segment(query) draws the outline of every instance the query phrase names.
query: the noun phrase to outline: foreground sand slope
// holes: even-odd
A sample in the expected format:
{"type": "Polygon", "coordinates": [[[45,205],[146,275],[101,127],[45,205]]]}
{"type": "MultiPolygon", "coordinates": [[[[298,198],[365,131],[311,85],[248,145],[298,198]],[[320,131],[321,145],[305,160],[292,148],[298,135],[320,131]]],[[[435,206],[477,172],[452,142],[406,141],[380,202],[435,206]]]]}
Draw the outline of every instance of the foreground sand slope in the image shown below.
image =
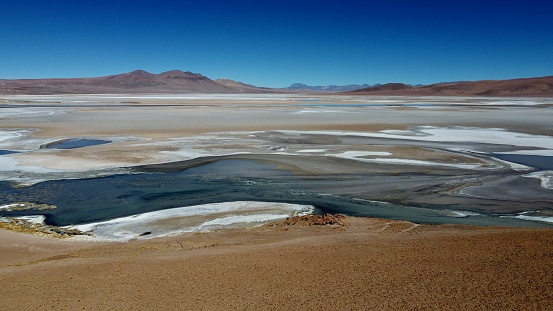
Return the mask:
{"type": "MultiPolygon", "coordinates": [[[[442,309],[545,310],[553,308],[553,247],[550,242],[553,238],[553,230],[446,226],[418,226],[407,222],[362,218],[347,218],[344,226],[307,226],[286,224],[268,225],[254,229],[230,230],[137,241],[121,244],[71,243],[18,235],[19,240],[0,244],[0,292],[3,310],[55,309],[60,310],[207,310],[228,309],[251,310],[285,310],[442,309]]],[[[13,233],[0,231],[3,242],[13,237],[13,233]]]]}

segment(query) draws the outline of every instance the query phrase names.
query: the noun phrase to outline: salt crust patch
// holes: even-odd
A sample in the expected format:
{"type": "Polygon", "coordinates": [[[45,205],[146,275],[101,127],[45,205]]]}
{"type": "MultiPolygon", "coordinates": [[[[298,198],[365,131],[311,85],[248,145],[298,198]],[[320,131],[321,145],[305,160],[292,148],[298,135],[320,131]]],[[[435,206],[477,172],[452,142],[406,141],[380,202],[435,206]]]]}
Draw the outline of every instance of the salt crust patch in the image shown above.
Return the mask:
{"type": "Polygon", "coordinates": [[[297,111],[293,112],[293,114],[297,114],[314,113],[334,113],[332,114],[341,113],[346,113],[346,111],[325,110],[323,110],[310,108],[308,109],[304,109],[297,111]]]}
{"type": "Polygon", "coordinates": [[[305,150],[301,150],[295,151],[298,153],[320,153],[325,152],[328,150],[326,149],[303,149],[305,150]]]}
{"type": "Polygon", "coordinates": [[[468,211],[450,210],[446,210],[443,212],[446,212],[448,216],[453,217],[460,218],[464,218],[472,216],[479,216],[479,217],[483,216],[482,214],[468,211]]]}
{"type": "Polygon", "coordinates": [[[541,187],[548,189],[553,189],[553,171],[538,171],[540,172],[529,173],[531,174],[521,175],[524,177],[532,178],[536,178],[541,180],[541,187]]]}
{"type": "Polygon", "coordinates": [[[21,136],[21,134],[17,132],[0,131],[0,142],[1,142],[15,138],[21,136]]]}
{"type": "MultiPolygon", "coordinates": [[[[326,95],[278,94],[207,94],[201,93],[161,94],[125,94],[95,94],[91,95],[87,94],[25,95],[6,95],[1,98],[8,100],[30,100],[40,102],[74,101],[86,102],[91,101],[98,102],[99,98],[104,100],[115,99],[211,99],[258,100],[276,100],[280,99],[293,100],[321,100],[328,101],[330,96],[326,95]]],[[[453,96],[419,96],[415,97],[409,96],[402,96],[392,99],[388,96],[332,95],[332,101],[360,102],[379,103],[405,103],[418,102],[442,104],[467,104],[467,97],[453,96]]],[[[503,98],[491,99],[487,98],[471,97],[470,104],[481,105],[488,104],[507,105],[505,104],[522,105],[527,105],[540,104],[549,100],[543,99],[519,99],[503,98]]]]}
{"type": "Polygon", "coordinates": [[[314,206],[268,202],[239,201],[237,202],[216,203],[176,208],[151,212],[113,219],[106,221],[80,225],[68,226],[67,228],[77,229],[86,232],[91,232],[97,239],[113,241],[127,241],[138,237],[145,232],[151,232],[144,238],[150,238],[171,235],[185,232],[204,231],[212,229],[219,229],[238,224],[242,227],[250,227],[260,225],[265,222],[280,219],[284,219],[293,215],[311,214],[315,210],[314,206]]]}
{"type": "Polygon", "coordinates": [[[338,154],[327,154],[327,156],[332,156],[344,158],[355,158],[367,156],[389,156],[393,154],[389,152],[380,152],[360,151],[348,151],[338,154]]]}
{"type": "Polygon", "coordinates": [[[553,217],[549,216],[532,216],[527,214],[530,214],[534,212],[530,211],[528,212],[523,212],[518,215],[514,216],[501,216],[499,217],[512,218],[524,220],[542,222],[553,223],[553,217]]]}
{"type": "Polygon", "coordinates": [[[460,164],[444,163],[429,161],[415,160],[409,159],[387,158],[376,158],[372,159],[358,158],[353,158],[353,159],[364,162],[379,163],[395,164],[406,165],[429,166],[439,166],[454,167],[464,169],[482,169],[482,166],[478,164],[460,164]]]}
{"type": "Polygon", "coordinates": [[[0,130],[0,149],[6,149],[14,151],[26,151],[35,150],[39,148],[39,146],[44,144],[49,141],[45,139],[40,139],[31,137],[33,130],[26,129],[28,130],[0,130]]]}
{"type": "MultiPolygon", "coordinates": [[[[457,127],[438,128],[429,126],[424,126],[412,131],[389,130],[374,133],[366,132],[329,131],[279,131],[291,135],[314,134],[361,136],[366,137],[379,137],[395,139],[405,139],[421,141],[432,141],[463,142],[505,144],[536,148],[546,148],[541,150],[532,150],[527,153],[533,152],[543,154],[553,154],[553,137],[542,135],[533,135],[511,132],[501,129],[492,129],[457,127]]],[[[254,144],[256,140],[244,138],[245,133],[253,134],[257,132],[224,132],[222,133],[210,133],[198,136],[178,138],[148,143],[139,143],[134,146],[147,145],[163,145],[176,147],[180,149],[176,151],[163,151],[157,154],[163,157],[163,161],[186,160],[200,157],[250,153],[248,152],[229,152],[225,150],[217,151],[209,147],[227,143],[233,143],[249,145],[254,144]]],[[[453,164],[405,159],[380,158],[376,159],[366,159],[360,157],[367,156],[389,156],[391,153],[376,152],[346,151],[340,154],[328,154],[328,155],[360,161],[388,163],[413,165],[448,166],[471,169],[479,167],[471,164],[453,164]]],[[[20,171],[40,173],[46,173],[54,171],[31,165],[41,165],[40,161],[28,162],[31,166],[20,166],[16,158],[5,155],[0,157],[0,171],[20,171]]],[[[20,141],[22,136],[27,136],[30,131],[0,131],[0,147],[9,142],[20,141]]],[[[105,167],[106,163],[93,163],[87,159],[82,162],[74,162],[75,166],[83,169],[98,168],[95,166],[105,167]]],[[[516,170],[528,170],[528,167],[504,161],[500,161],[516,170]]],[[[329,152],[322,149],[306,149],[294,152],[297,154],[313,152],[329,152]]]]}
{"type": "Polygon", "coordinates": [[[44,225],[45,216],[43,215],[32,215],[30,216],[25,216],[15,217],[15,219],[18,219],[30,222],[31,223],[42,225],[44,225]]]}
{"type": "Polygon", "coordinates": [[[22,206],[24,206],[24,204],[19,204],[15,203],[13,204],[1,205],[0,208],[0,210],[9,210],[15,207],[22,206]]]}
{"type": "Polygon", "coordinates": [[[43,173],[56,172],[56,170],[48,169],[42,167],[34,166],[19,166],[20,161],[5,155],[6,156],[0,156],[0,171],[21,171],[37,173],[43,173]]]}
{"type": "Polygon", "coordinates": [[[51,108],[34,108],[32,109],[27,107],[25,108],[14,108],[4,109],[0,110],[0,118],[27,117],[31,117],[50,116],[61,112],[56,111],[52,111],[51,108]]]}
{"type": "Polygon", "coordinates": [[[516,171],[529,171],[533,169],[531,167],[520,164],[507,161],[495,158],[493,159],[496,161],[502,163],[508,166],[512,169],[516,171]]]}
{"type": "Polygon", "coordinates": [[[382,133],[394,135],[395,135],[414,136],[418,134],[417,133],[412,131],[406,130],[383,130],[379,132],[382,133]]]}
{"type": "Polygon", "coordinates": [[[407,159],[389,158],[361,158],[367,156],[389,156],[393,154],[389,152],[378,152],[356,151],[347,151],[340,154],[325,154],[325,156],[329,156],[353,160],[364,162],[375,163],[385,163],[392,164],[409,165],[432,166],[443,166],[460,168],[465,169],[480,169],[483,167],[478,164],[460,164],[444,163],[429,161],[407,159]]]}
{"type": "Polygon", "coordinates": [[[238,94],[188,94],[186,95],[182,94],[180,95],[177,94],[173,95],[151,95],[129,96],[123,96],[103,95],[102,98],[107,99],[170,99],[193,100],[229,100],[264,101],[284,101],[293,99],[295,96],[286,95],[282,95],[274,94],[278,96],[264,96],[244,94],[236,95],[238,94]]]}
{"type": "Polygon", "coordinates": [[[423,126],[418,127],[416,131],[384,131],[373,133],[367,132],[329,131],[278,131],[287,134],[307,134],[322,135],[345,136],[352,136],[397,139],[406,139],[420,141],[443,142],[459,142],[482,143],[502,145],[512,145],[522,147],[529,147],[540,148],[550,150],[553,145],[553,136],[539,135],[535,135],[513,132],[497,128],[480,128],[458,127],[443,127],[423,126]]]}
{"type": "Polygon", "coordinates": [[[268,214],[258,214],[256,215],[232,216],[224,217],[205,222],[200,226],[200,232],[204,228],[208,228],[211,226],[226,226],[238,223],[257,223],[264,222],[281,219],[283,218],[282,215],[268,214]]]}
{"type": "Polygon", "coordinates": [[[553,217],[535,216],[517,215],[519,216],[513,216],[512,218],[520,219],[525,220],[535,221],[544,222],[553,223],[553,217]]]}
{"type": "Polygon", "coordinates": [[[245,152],[223,153],[219,154],[200,152],[202,151],[186,150],[182,149],[184,150],[174,151],[163,151],[159,153],[175,156],[179,157],[177,158],[188,159],[186,160],[192,159],[211,156],[226,156],[235,155],[246,154],[250,154],[250,152],[245,152]]]}
{"type": "Polygon", "coordinates": [[[494,101],[482,103],[481,104],[488,105],[492,105],[511,106],[533,106],[538,105],[543,103],[538,102],[522,100],[519,101],[494,101]]]}
{"type": "Polygon", "coordinates": [[[2,142],[2,144],[0,144],[0,146],[9,146],[10,143],[13,143],[7,141],[14,140],[27,136],[32,132],[28,130],[0,130],[0,142],[2,142]]]}
{"type": "Polygon", "coordinates": [[[182,150],[174,151],[162,151],[159,153],[169,155],[179,158],[187,159],[191,159],[209,156],[213,155],[204,152],[190,149],[180,149],[182,150]]]}
{"type": "MultiPolygon", "coordinates": [[[[46,224],[44,222],[46,217],[43,215],[28,215],[30,216],[25,216],[13,217],[13,219],[16,219],[26,221],[30,223],[41,225],[42,225],[46,224]]],[[[8,222],[10,221],[9,218],[4,217],[0,217],[0,222],[8,222]]]]}

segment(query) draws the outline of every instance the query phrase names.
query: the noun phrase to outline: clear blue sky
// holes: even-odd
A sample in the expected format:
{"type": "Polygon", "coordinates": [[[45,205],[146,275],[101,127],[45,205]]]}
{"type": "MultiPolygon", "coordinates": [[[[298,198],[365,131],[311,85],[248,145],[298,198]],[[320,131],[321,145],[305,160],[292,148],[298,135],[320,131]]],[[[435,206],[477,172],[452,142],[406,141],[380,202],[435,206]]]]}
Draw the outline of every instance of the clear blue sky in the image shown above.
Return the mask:
{"type": "Polygon", "coordinates": [[[199,0],[192,1],[42,0],[0,0],[0,79],[59,77],[85,77],[109,75],[140,69],[155,73],[176,69],[200,73],[213,79],[228,78],[260,86],[283,87],[298,82],[314,85],[400,82],[422,84],[446,81],[514,78],[553,75],[553,1],[471,1],[286,1],[221,1],[199,0]]]}

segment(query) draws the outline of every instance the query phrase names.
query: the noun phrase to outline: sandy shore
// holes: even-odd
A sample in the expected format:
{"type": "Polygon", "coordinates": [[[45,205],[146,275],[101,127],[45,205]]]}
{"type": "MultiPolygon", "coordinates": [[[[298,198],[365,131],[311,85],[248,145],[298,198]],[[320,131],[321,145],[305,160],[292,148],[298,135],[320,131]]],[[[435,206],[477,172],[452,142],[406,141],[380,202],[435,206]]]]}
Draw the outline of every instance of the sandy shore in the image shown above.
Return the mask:
{"type": "Polygon", "coordinates": [[[125,243],[86,243],[52,240],[0,231],[0,294],[2,298],[2,309],[11,310],[49,309],[66,310],[178,310],[311,310],[316,309],[339,310],[397,310],[444,309],[545,310],[553,308],[553,269],[551,265],[553,230],[450,226],[418,226],[411,223],[367,218],[347,218],[344,226],[267,225],[257,228],[191,234],[125,243]]]}

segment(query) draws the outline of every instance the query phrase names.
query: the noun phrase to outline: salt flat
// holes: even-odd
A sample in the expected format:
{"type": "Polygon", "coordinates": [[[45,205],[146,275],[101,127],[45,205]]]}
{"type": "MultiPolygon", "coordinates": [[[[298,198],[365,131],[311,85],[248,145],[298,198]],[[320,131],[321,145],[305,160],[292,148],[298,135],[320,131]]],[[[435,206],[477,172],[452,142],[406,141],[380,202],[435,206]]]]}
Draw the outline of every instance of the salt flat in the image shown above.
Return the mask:
{"type": "MultiPolygon", "coordinates": [[[[511,191],[504,204],[494,199],[498,211],[513,203],[512,213],[533,212],[545,217],[553,207],[553,199],[548,189],[551,173],[520,164],[493,158],[493,154],[553,155],[552,119],[553,115],[553,100],[545,98],[390,97],[278,94],[248,95],[216,94],[156,95],[122,95],[105,95],[4,96],[1,100],[0,149],[17,152],[0,156],[1,178],[29,185],[40,181],[101,176],[126,172],[133,167],[214,157],[243,158],[271,161],[279,167],[300,176],[304,174],[319,175],[323,178],[344,174],[386,174],[393,191],[388,194],[368,180],[351,183],[338,183],[331,189],[321,184],[322,190],[368,199],[444,204],[478,210],[490,202],[483,198],[483,204],[471,201],[495,178],[502,178],[507,171],[516,183],[518,191],[511,191]],[[416,191],[417,181],[406,180],[402,175],[415,173],[442,178],[458,179],[457,188],[437,190],[423,195],[416,191]],[[71,149],[42,148],[47,145],[67,139],[106,140],[107,144],[71,149]],[[482,186],[469,188],[462,185],[469,179],[478,181],[482,186]],[[363,181],[368,187],[360,191],[363,181]]],[[[432,181],[418,180],[419,188],[431,187],[432,181]]]]}

